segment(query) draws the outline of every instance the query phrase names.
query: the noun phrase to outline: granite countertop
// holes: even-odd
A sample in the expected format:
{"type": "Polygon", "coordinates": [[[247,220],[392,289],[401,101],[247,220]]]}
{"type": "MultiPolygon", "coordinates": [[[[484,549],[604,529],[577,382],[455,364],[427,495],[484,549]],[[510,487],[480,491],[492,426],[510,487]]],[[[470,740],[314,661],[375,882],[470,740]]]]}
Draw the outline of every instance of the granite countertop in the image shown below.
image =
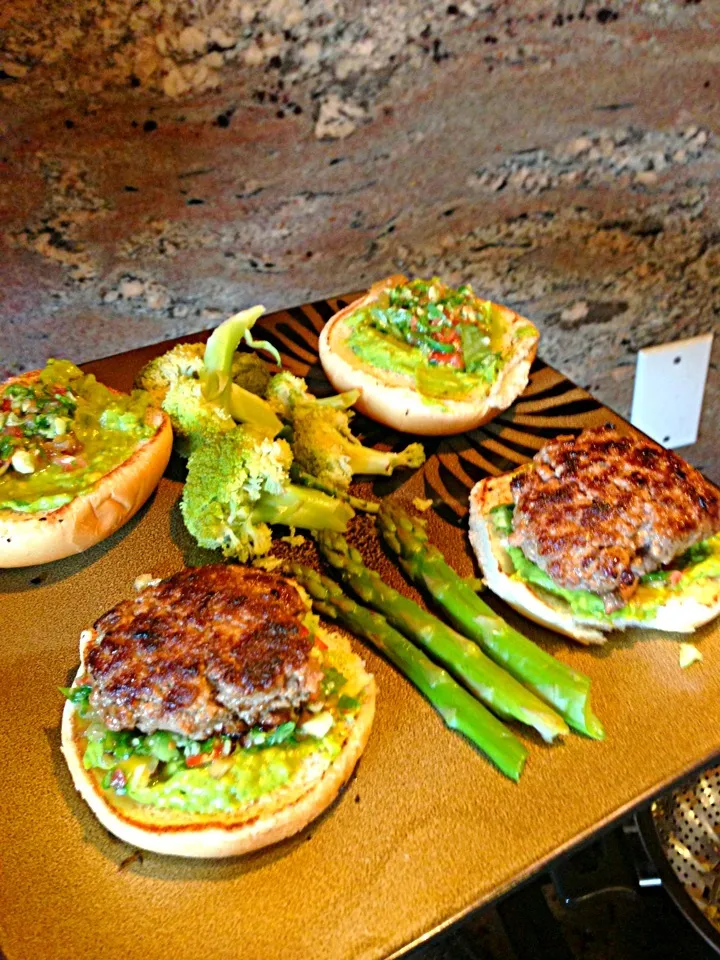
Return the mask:
{"type": "MultiPolygon", "coordinates": [[[[396,270],[472,282],[480,293],[509,304],[539,323],[543,357],[622,414],[629,411],[637,349],[719,328],[720,282],[717,34],[720,12],[709,2],[543,0],[402,4],[277,0],[267,2],[84,0],[7,0],[0,12],[0,199],[4,294],[0,303],[0,366],[5,373],[33,367],[60,352],[81,361],[209,326],[251,301],[275,308],[362,286],[396,270]]],[[[699,444],[685,454],[720,480],[717,425],[720,408],[719,345],[715,344],[699,444]]]]}

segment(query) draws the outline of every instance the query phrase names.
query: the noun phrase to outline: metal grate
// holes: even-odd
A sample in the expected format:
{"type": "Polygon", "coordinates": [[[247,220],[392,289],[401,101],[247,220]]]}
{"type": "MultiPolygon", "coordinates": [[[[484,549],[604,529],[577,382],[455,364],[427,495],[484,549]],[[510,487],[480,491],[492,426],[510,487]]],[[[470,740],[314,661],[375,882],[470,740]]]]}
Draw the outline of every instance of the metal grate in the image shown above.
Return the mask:
{"type": "Polygon", "coordinates": [[[652,807],[653,818],[662,847],[675,874],[689,895],[712,925],[720,932],[720,765],[706,770],[697,778],[655,802],[652,807]]]}

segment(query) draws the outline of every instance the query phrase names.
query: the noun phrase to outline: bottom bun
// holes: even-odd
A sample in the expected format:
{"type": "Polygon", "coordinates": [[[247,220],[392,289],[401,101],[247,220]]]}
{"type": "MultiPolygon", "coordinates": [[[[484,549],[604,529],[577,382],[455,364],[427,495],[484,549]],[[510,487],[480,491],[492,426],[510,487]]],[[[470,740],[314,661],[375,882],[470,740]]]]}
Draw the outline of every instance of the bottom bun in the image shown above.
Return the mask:
{"type": "MultiPolygon", "coordinates": [[[[308,762],[304,764],[302,777],[228,813],[194,814],[142,805],[102,788],[98,775],[83,766],[83,749],[75,706],[68,700],[64,708],[61,735],[62,747],[75,787],[105,828],[120,839],[136,847],[163,854],[197,858],[220,858],[249,853],[284,839],[300,831],[331,804],[350,777],[367,743],[374,716],[376,691],[374,679],[365,673],[362,659],[353,655],[356,674],[349,681],[360,677],[366,683],[361,706],[356,712],[341,749],[328,766],[308,762]]],[[[348,640],[339,633],[323,632],[323,640],[328,646],[350,650],[348,640]]],[[[83,667],[74,682],[81,683],[83,667]]]]}
{"type": "Polygon", "coordinates": [[[489,514],[494,507],[513,502],[510,485],[513,473],[494,478],[487,478],[475,484],[470,496],[469,537],[489,588],[516,610],[533,621],[584,644],[600,644],[606,641],[606,632],[634,627],[680,633],[691,633],[698,627],[720,615],[720,585],[701,601],[692,596],[675,595],[658,606],[651,617],[635,618],[631,616],[614,618],[612,623],[576,616],[563,599],[529,584],[513,575],[514,567],[489,514]]]}
{"type": "Polygon", "coordinates": [[[480,427],[508,408],[526,388],[536,352],[539,335],[531,323],[508,308],[497,304],[492,306],[507,328],[507,336],[513,343],[512,353],[492,385],[477,387],[461,398],[428,398],[418,391],[414,375],[391,372],[372,365],[356,356],[348,345],[351,329],[347,322],[351,314],[377,301],[385,291],[407,281],[403,275],[394,275],[373,285],[365,296],[353,302],[332,317],[321,331],[318,346],[320,360],[327,378],[339,393],[359,389],[360,395],[354,406],[357,411],[395,430],[425,436],[457,435],[480,427]],[[534,336],[515,337],[515,331],[521,328],[532,329],[534,336]]]}
{"type": "Polygon", "coordinates": [[[67,504],[49,512],[24,513],[8,509],[0,509],[0,568],[13,568],[42,564],[65,558],[85,551],[112,535],[133,517],[149,498],[163,476],[172,451],[172,430],[169,418],[161,410],[149,408],[147,422],[156,429],[152,436],[141,442],[126,460],[113,468],[88,489],[77,495],[67,504]]]}

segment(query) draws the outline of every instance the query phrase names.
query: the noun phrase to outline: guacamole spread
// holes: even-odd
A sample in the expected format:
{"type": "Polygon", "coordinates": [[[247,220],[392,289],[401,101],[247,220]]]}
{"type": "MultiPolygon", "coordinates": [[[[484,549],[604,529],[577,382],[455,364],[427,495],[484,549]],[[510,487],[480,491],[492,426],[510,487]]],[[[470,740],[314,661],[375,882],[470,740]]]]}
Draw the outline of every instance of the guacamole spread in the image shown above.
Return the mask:
{"type": "Polygon", "coordinates": [[[317,660],[323,675],[316,700],[297,718],[268,731],[255,727],[242,737],[219,735],[200,741],[164,731],[144,734],[137,730],[112,732],[94,717],[89,702],[90,686],[76,686],[62,691],[75,705],[80,719],[85,769],[92,771],[100,788],[144,805],[178,812],[204,815],[232,812],[280,788],[301,785],[304,777],[316,779],[342,750],[365,694],[346,675],[356,669],[345,659],[353,656],[337,649],[323,650],[316,645],[310,655],[317,660]]]}
{"type": "Polygon", "coordinates": [[[114,393],[67,360],[50,360],[37,379],[9,384],[0,389],[0,509],[10,509],[21,512],[43,512],[63,506],[129,457],[140,442],[153,434],[153,428],[146,423],[147,394],[135,390],[131,396],[114,393]]]}
{"type": "MultiPolygon", "coordinates": [[[[607,614],[602,597],[587,590],[580,589],[570,590],[557,585],[545,571],[527,558],[519,547],[503,545],[514,566],[514,575],[519,579],[566,601],[575,615],[585,620],[591,619],[611,625],[613,621],[631,619],[640,621],[652,619],[659,607],[675,596],[691,596],[700,601],[716,597],[720,576],[720,533],[690,548],[662,569],[643,575],[632,598],[623,608],[607,614]]],[[[496,530],[505,537],[512,531],[513,505],[505,504],[491,510],[491,519],[496,530]]]]}
{"type": "MultiPolygon", "coordinates": [[[[453,290],[434,277],[430,281],[414,280],[383,291],[378,301],[351,313],[346,321],[350,331],[348,347],[360,360],[381,370],[412,377],[419,394],[432,399],[458,399],[481,390],[487,393],[511,354],[507,327],[500,310],[489,301],[478,299],[468,284],[453,290]]],[[[536,332],[529,324],[514,331],[514,336],[529,336],[536,332]]]]}

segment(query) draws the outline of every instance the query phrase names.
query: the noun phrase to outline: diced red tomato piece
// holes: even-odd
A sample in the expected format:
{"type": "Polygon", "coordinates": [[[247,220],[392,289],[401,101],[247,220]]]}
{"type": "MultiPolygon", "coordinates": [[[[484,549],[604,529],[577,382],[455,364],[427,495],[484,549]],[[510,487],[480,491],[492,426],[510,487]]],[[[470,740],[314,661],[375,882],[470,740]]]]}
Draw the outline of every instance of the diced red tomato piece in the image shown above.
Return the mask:
{"type": "Polygon", "coordinates": [[[222,755],[222,741],[216,737],[211,751],[186,757],[185,762],[187,767],[192,768],[200,766],[209,763],[218,758],[222,755]]]}
{"type": "Polygon", "coordinates": [[[122,769],[117,768],[113,771],[109,783],[115,790],[122,789],[126,786],[126,777],[122,769]]]}
{"type": "Polygon", "coordinates": [[[433,338],[439,342],[446,343],[460,343],[460,337],[457,331],[452,327],[437,330],[433,330],[433,338]]]}
{"type": "Polygon", "coordinates": [[[463,369],[464,365],[462,355],[457,351],[450,353],[445,353],[438,351],[434,351],[429,354],[429,359],[433,362],[439,365],[448,366],[457,369],[463,369]]]}

